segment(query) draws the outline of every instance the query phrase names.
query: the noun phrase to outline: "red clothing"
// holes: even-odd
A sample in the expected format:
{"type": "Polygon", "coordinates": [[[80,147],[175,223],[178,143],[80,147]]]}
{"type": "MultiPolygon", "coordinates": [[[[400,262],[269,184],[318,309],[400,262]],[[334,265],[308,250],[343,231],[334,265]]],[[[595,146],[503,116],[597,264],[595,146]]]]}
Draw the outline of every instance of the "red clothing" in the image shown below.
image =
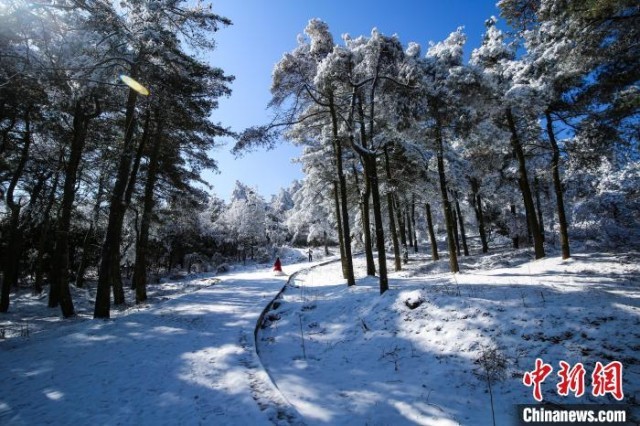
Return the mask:
{"type": "Polygon", "coordinates": [[[274,264],[273,270],[276,271],[282,272],[281,262],[279,258],[277,258],[274,264]]]}

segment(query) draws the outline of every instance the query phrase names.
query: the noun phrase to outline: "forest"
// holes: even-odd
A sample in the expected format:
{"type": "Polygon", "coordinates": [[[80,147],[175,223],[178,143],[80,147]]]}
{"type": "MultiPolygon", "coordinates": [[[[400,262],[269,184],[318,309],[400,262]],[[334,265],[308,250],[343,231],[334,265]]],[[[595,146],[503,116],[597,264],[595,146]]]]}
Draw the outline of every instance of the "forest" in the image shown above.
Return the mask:
{"type": "Polygon", "coordinates": [[[368,275],[377,276],[380,294],[388,290],[388,270],[401,270],[406,252],[427,252],[434,261],[445,258],[452,273],[461,271],[460,258],[506,245],[529,248],[537,260],[551,254],[569,258],[576,247],[599,251],[637,250],[640,237],[640,5],[632,0],[499,0],[501,19],[489,18],[481,46],[467,46],[463,28],[426,47],[372,30],[370,35],[335,39],[328,24],[319,19],[310,20],[293,51],[285,52],[273,69],[270,107],[274,120],[237,132],[209,119],[222,97],[231,96],[234,77],[203,60],[201,53],[214,48],[216,31],[233,23],[204,4],[172,0],[149,1],[65,0],[41,2],[6,0],[0,4],[0,234],[1,281],[0,312],[8,312],[15,291],[48,292],[48,305],[67,318],[76,315],[69,286],[96,288],[94,318],[109,318],[112,305],[126,304],[124,286],[135,289],[135,303],[145,302],[147,285],[176,269],[214,271],[231,262],[270,262],[275,248],[289,245],[339,250],[343,275],[349,285],[355,285],[353,257],[362,251],[368,275]],[[229,202],[216,197],[201,173],[217,167],[213,149],[225,135],[234,137],[236,155],[289,141],[302,146],[305,177],[269,200],[239,181],[229,202]],[[138,80],[152,92],[147,97],[120,83],[121,74],[138,80]]]}

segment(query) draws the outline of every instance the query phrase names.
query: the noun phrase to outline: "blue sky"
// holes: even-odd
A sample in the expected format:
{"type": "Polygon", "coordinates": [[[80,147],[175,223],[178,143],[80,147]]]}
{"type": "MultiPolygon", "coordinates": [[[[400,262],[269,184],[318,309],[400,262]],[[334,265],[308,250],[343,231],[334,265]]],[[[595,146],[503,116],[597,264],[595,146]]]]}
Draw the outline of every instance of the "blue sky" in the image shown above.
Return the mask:
{"type": "MultiPolygon", "coordinates": [[[[398,0],[382,3],[359,0],[214,0],[213,7],[215,12],[232,20],[233,25],[220,30],[216,37],[217,49],[206,57],[213,65],[236,77],[232,87],[232,97],[220,100],[220,108],[211,115],[213,120],[238,131],[252,125],[268,123],[270,116],[266,106],[270,99],[269,91],[273,66],[284,54],[296,46],[296,39],[311,18],[320,18],[327,23],[337,42],[341,42],[341,34],[348,33],[353,36],[369,35],[374,26],[385,35],[398,34],[403,44],[413,41],[422,45],[424,53],[430,41],[440,41],[459,26],[464,26],[468,38],[466,54],[479,45],[484,29],[484,21],[492,15],[499,16],[494,0],[398,0]]],[[[204,177],[214,186],[214,193],[228,201],[236,179],[255,188],[268,199],[282,187],[287,187],[293,179],[303,177],[300,166],[291,162],[300,153],[300,149],[285,141],[273,151],[259,150],[236,160],[229,152],[234,142],[227,140],[225,145],[211,152],[218,162],[220,174],[206,173],[204,177]]]]}

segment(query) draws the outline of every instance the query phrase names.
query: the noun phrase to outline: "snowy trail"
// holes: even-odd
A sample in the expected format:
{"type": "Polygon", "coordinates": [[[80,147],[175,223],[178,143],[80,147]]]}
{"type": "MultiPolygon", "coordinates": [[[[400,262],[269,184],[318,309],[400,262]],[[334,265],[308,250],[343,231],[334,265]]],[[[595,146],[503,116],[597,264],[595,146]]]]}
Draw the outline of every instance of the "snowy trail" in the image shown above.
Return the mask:
{"type": "MultiPolygon", "coordinates": [[[[275,277],[267,270],[220,275],[221,282],[202,290],[184,295],[152,308],[135,312],[109,321],[79,320],[74,324],[33,335],[29,338],[3,342],[0,349],[3,366],[0,370],[0,424],[24,425],[41,424],[98,424],[103,425],[136,424],[283,424],[300,423],[299,418],[270,381],[255,352],[253,334],[255,325],[262,310],[286,282],[287,276],[275,277]]],[[[308,263],[286,266],[288,274],[307,267],[308,263]]]]}

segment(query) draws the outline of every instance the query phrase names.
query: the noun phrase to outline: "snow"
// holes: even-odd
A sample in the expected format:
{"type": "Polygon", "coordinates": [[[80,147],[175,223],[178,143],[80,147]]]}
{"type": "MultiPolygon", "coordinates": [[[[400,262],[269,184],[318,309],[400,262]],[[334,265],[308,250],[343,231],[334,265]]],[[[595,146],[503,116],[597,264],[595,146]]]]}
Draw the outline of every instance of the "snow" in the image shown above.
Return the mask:
{"type": "Polygon", "coordinates": [[[0,371],[0,424],[228,424],[235,425],[286,424],[382,424],[475,425],[492,424],[490,399],[478,358],[493,347],[507,359],[504,378],[492,384],[497,424],[513,424],[515,404],[534,403],[532,389],[522,384],[523,373],[533,370],[536,357],[553,366],[554,371],[542,386],[544,400],[559,403],[614,403],[612,396],[592,397],[589,378],[595,363],[623,362],[625,403],[637,403],[640,393],[640,272],[639,254],[577,254],[566,262],[555,256],[531,262],[528,251],[502,251],[460,259],[463,272],[455,275],[446,272],[446,259],[434,263],[424,255],[414,253],[403,271],[390,273],[390,290],[380,297],[377,279],[364,276],[364,260],[356,257],[357,286],[347,287],[338,262],[292,263],[292,256],[284,256],[284,271],[293,276],[278,300],[270,303],[290,278],[273,276],[270,265],[235,266],[224,275],[200,274],[150,287],[151,302],[147,306],[114,311],[111,321],[90,320],[90,305],[82,305],[81,295],[91,296],[89,289],[74,293],[79,318],[63,321],[45,307],[47,301],[22,294],[12,300],[12,313],[0,318],[0,329],[23,331],[6,334],[0,345],[3,367],[0,371]],[[582,398],[560,397],[555,390],[560,360],[570,364],[583,363],[587,371],[586,392],[582,398]],[[253,334],[262,312],[269,304],[264,323],[258,330],[256,348],[253,334]]]}
{"type": "MultiPolygon", "coordinates": [[[[75,320],[63,321],[52,318],[47,321],[30,318],[30,332],[28,337],[15,336],[0,342],[3,364],[0,374],[0,424],[22,425],[51,424],[271,424],[270,419],[296,417],[267,378],[253,347],[253,331],[262,309],[286,282],[287,277],[274,277],[268,266],[260,265],[258,269],[239,271],[214,278],[206,273],[181,284],[194,287],[200,282],[200,289],[145,308],[116,312],[110,321],[91,320],[84,311],[75,320]]],[[[292,272],[308,264],[285,265],[285,271],[292,272]]],[[[17,300],[13,306],[16,315],[26,310],[17,300]]],[[[41,309],[46,310],[46,300],[41,300],[41,309]]],[[[163,287],[175,287],[177,283],[166,283],[163,287]]],[[[4,320],[0,327],[9,327],[4,320]]]]}
{"type": "MultiPolygon", "coordinates": [[[[405,271],[391,274],[389,291],[379,297],[377,279],[362,276],[364,269],[363,259],[357,263],[358,285],[347,289],[338,263],[299,274],[284,293],[273,313],[275,319],[260,335],[258,347],[263,363],[286,399],[294,405],[308,424],[466,424],[471,425],[492,424],[490,401],[482,371],[477,361],[489,349],[496,348],[507,360],[505,380],[492,384],[498,424],[515,424],[516,404],[535,404],[531,389],[521,383],[524,373],[533,369],[537,356],[559,370],[559,362],[583,363],[589,375],[597,362],[621,361],[624,365],[624,390],[629,402],[638,400],[640,388],[640,275],[636,257],[609,255],[577,255],[567,262],[556,257],[529,262],[520,252],[463,259],[463,273],[453,276],[446,272],[446,260],[434,264],[423,257],[413,260],[405,271]]],[[[543,386],[544,400],[559,403],[613,403],[613,398],[586,395],[581,398],[557,396],[554,381],[550,377],[543,386]]]]}

